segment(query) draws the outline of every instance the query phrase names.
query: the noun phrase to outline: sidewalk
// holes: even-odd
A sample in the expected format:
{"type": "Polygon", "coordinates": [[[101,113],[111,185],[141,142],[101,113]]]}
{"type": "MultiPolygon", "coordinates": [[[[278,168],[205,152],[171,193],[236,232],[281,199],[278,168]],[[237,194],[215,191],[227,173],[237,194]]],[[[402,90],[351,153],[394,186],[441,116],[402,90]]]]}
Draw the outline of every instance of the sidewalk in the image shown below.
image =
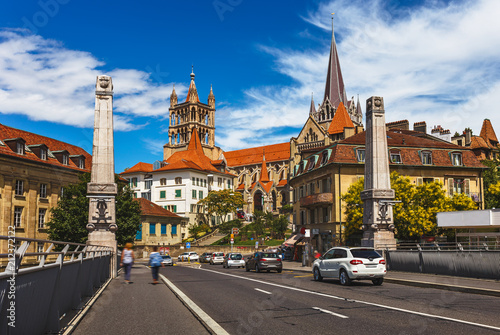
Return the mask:
{"type": "MultiPolygon", "coordinates": [[[[401,271],[388,271],[384,281],[390,283],[429,288],[434,288],[460,292],[487,295],[500,297],[500,280],[480,279],[461,277],[457,277],[431,274],[400,272],[401,271]]],[[[312,273],[311,267],[303,266],[301,263],[292,261],[283,261],[283,270],[312,273]]]]}
{"type": "Polygon", "coordinates": [[[166,285],[162,284],[153,285],[151,271],[142,264],[136,263],[132,269],[131,274],[132,284],[125,284],[122,273],[112,281],[78,325],[72,334],[152,334],[211,334],[202,324],[183,304],[166,285]],[[145,301],[148,308],[144,305],[145,301]]]}

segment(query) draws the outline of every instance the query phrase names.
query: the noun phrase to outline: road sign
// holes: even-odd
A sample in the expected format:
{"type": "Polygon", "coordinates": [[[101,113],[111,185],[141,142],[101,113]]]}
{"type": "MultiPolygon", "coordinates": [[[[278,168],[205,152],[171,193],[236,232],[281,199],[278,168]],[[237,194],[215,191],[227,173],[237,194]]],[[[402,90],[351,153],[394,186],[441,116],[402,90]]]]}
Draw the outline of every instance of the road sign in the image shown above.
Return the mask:
{"type": "Polygon", "coordinates": [[[186,242],[186,247],[188,250],[191,246],[190,242],[186,242]]]}
{"type": "Polygon", "coordinates": [[[258,249],[259,242],[257,240],[255,243],[255,249],[258,249]]]}
{"type": "Polygon", "coordinates": [[[232,228],[232,234],[237,235],[239,234],[239,229],[237,228],[232,228]]]}

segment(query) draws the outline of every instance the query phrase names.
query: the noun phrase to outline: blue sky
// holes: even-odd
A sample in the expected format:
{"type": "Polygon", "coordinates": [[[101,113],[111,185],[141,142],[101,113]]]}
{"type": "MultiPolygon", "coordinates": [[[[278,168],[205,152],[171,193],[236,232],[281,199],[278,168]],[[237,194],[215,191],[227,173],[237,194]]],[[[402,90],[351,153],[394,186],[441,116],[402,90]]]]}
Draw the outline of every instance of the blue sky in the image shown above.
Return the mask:
{"type": "Polygon", "coordinates": [[[384,96],[387,122],[408,119],[410,123],[426,121],[429,129],[438,124],[454,133],[470,126],[477,135],[484,118],[491,119],[495,128],[500,129],[500,115],[495,98],[500,95],[500,19],[500,2],[493,0],[465,1],[367,1],[355,0],[309,1],[260,1],[238,0],[192,1],[127,1],[27,0],[4,2],[0,16],[0,123],[79,145],[91,153],[95,78],[99,73],[113,76],[115,99],[115,157],[116,173],[141,161],[150,163],[162,157],[162,147],[167,141],[169,96],[174,83],[180,100],[185,96],[193,64],[200,100],[206,101],[211,83],[216,97],[216,144],[227,150],[284,142],[297,135],[307,118],[312,91],[318,104],[323,98],[331,31],[330,13],[335,12],[335,33],[348,97],[359,95],[361,102],[374,95],[384,96]]]}

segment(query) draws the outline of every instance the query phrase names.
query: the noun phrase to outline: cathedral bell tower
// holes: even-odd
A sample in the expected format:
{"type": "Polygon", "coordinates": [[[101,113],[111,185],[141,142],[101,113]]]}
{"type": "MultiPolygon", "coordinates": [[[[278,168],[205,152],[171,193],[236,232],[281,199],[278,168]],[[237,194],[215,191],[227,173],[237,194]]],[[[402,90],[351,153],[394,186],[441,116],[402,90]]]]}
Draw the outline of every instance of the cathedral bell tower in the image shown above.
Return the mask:
{"type": "Polygon", "coordinates": [[[214,150],[215,146],[215,98],[211,86],[207,104],[200,102],[195,83],[195,75],[193,69],[190,75],[191,79],[186,99],[184,102],[178,103],[178,98],[174,87],[170,97],[168,143],[164,145],[164,160],[167,160],[174,152],[186,150],[190,141],[191,134],[193,133],[193,128],[196,128],[205,154],[212,159],[217,159],[218,155],[218,150],[214,150]]]}

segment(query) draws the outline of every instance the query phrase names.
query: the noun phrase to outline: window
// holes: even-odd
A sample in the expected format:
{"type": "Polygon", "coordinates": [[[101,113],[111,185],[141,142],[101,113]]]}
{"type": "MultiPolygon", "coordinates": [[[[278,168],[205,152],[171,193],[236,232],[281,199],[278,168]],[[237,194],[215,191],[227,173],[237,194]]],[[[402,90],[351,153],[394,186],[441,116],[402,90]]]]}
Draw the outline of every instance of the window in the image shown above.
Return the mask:
{"type": "Polygon", "coordinates": [[[172,235],[176,235],[177,233],[177,225],[174,225],[174,223],[171,227],[171,233],[172,235]]]}
{"type": "Polygon", "coordinates": [[[328,215],[329,209],[325,207],[326,208],[321,209],[323,210],[323,222],[328,222],[329,220],[329,213],[328,215]]]}
{"type": "Polygon", "coordinates": [[[160,180],[160,184],[161,186],[165,186],[166,184],[166,178],[161,178],[160,180]]]}
{"type": "Polygon", "coordinates": [[[194,187],[196,179],[195,177],[192,177],[192,184],[194,187]]]}
{"type": "Polygon", "coordinates": [[[329,157],[328,156],[328,151],[324,151],[322,155],[321,166],[325,165],[327,162],[329,157]]]}
{"type": "Polygon", "coordinates": [[[160,199],[166,199],[166,191],[160,191],[160,199]]]}
{"type": "Polygon", "coordinates": [[[182,177],[176,177],[175,180],[175,184],[180,185],[178,184],[182,184],[182,177]]]}
{"type": "Polygon", "coordinates": [[[80,158],[79,161],[79,167],[80,169],[84,169],[85,167],[85,162],[84,158],[80,158]]]}
{"type": "Polygon", "coordinates": [[[62,164],[67,165],[69,165],[69,159],[68,155],[64,154],[62,157],[62,164]]]}
{"type": "Polygon", "coordinates": [[[402,163],[401,158],[401,157],[400,153],[390,153],[390,158],[391,162],[396,164],[400,164],[402,163]]]}
{"type": "Polygon", "coordinates": [[[204,187],[207,187],[207,181],[205,178],[203,181],[204,183],[204,187]]]}
{"type": "Polygon", "coordinates": [[[17,154],[24,155],[24,144],[20,142],[17,142],[16,147],[16,152],[17,154]]]}
{"type": "Polygon", "coordinates": [[[60,192],[60,197],[63,197],[64,195],[64,187],[61,187],[60,192]]]}
{"type": "Polygon", "coordinates": [[[468,179],[456,178],[449,178],[448,180],[448,184],[449,196],[451,197],[455,194],[461,194],[463,193],[468,196],[470,195],[470,180],[468,179]]]}
{"type": "Polygon", "coordinates": [[[195,199],[196,199],[197,195],[197,191],[196,190],[192,190],[192,198],[195,199]]]}
{"type": "Polygon", "coordinates": [[[200,182],[199,178],[196,178],[196,186],[199,186],[199,182],[200,182]]]}
{"type": "Polygon", "coordinates": [[[152,235],[156,235],[156,223],[150,223],[149,226],[150,230],[149,228],[149,234],[152,235]]]}
{"type": "Polygon", "coordinates": [[[462,154],[460,153],[453,153],[451,154],[452,160],[452,164],[455,166],[461,166],[462,164],[462,154]]]}
{"type": "Polygon", "coordinates": [[[172,205],[172,210],[170,210],[174,213],[176,213],[176,205],[172,205]]]}
{"type": "Polygon", "coordinates": [[[23,207],[15,207],[14,212],[14,226],[17,228],[21,227],[23,207]]]}
{"type": "Polygon", "coordinates": [[[146,190],[150,190],[153,182],[152,180],[146,180],[145,183],[145,188],[146,190]]]}
{"type": "Polygon", "coordinates": [[[133,193],[134,198],[137,198],[138,196],[136,192],[133,193]]]}
{"type": "Polygon", "coordinates": [[[229,178],[227,181],[227,188],[229,188],[230,190],[231,186],[231,181],[229,178]]]}
{"type": "Polygon", "coordinates": [[[357,157],[357,161],[361,163],[361,162],[365,162],[365,149],[360,149],[356,150],[357,157]]]}
{"type": "Polygon", "coordinates": [[[141,194],[141,198],[147,199],[147,200],[151,201],[151,192],[142,192],[141,194]]]}
{"type": "Polygon", "coordinates": [[[222,178],[218,178],[218,187],[222,187],[222,178]]]}
{"type": "Polygon", "coordinates": [[[163,223],[161,225],[161,235],[167,235],[167,224],[163,223]]]}
{"type": "Polygon", "coordinates": [[[199,191],[199,194],[198,199],[203,199],[203,191],[199,191]]]}
{"type": "Polygon", "coordinates": [[[136,235],[135,239],[138,240],[142,240],[142,222],[139,226],[137,233],[136,231],[136,235]]]}
{"type": "Polygon", "coordinates": [[[196,205],[192,204],[191,204],[190,208],[190,212],[193,213],[195,213],[196,209],[196,205]]]}
{"type": "Polygon", "coordinates": [[[313,155],[313,157],[309,159],[309,162],[307,171],[309,171],[313,169],[315,165],[315,158],[313,155]]]}
{"type": "Polygon", "coordinates": [[[23,187],[23,181],[21,180],[16,180],[15,187],[15,195],[18,196],[23,196],[24,192],[23,187]]]}
{"type": "Polygon", "coordinates": [[[47,160],[47,150],[43,148],[41,148],[40,151],[40,159],[45,160],[47,160]]]}
{"type": "Polygon", "coordinates": [[[176,189],[178,190],[175,190],[175,197],[177,198],[181,198],[182,194],[181,190],[180,189],[176,189]]]}
{"type": "Polygon", "coordinates": [[[131,180],[130,187],[132,188],[137,187],[137,178],[132,178],[131,180]]]}
{"type": "Polygon", "coordinates": [[[40,198],[46,198],[47,196],[47,184],[40,184],[40,198]]]}
{"type": "Polygon", "coordinates": [[[46,209],[39,209],[38,224],[38,228],[42,229],[43,228],[45,227],[45,223],[46,209]]]}
{"type": "Polygon", "coordinates": [[[421,155],[422,164],[427,165],[432,165],[432,153],[428,151],[424,151],[426,152],[422,152],[421,155]]]}

